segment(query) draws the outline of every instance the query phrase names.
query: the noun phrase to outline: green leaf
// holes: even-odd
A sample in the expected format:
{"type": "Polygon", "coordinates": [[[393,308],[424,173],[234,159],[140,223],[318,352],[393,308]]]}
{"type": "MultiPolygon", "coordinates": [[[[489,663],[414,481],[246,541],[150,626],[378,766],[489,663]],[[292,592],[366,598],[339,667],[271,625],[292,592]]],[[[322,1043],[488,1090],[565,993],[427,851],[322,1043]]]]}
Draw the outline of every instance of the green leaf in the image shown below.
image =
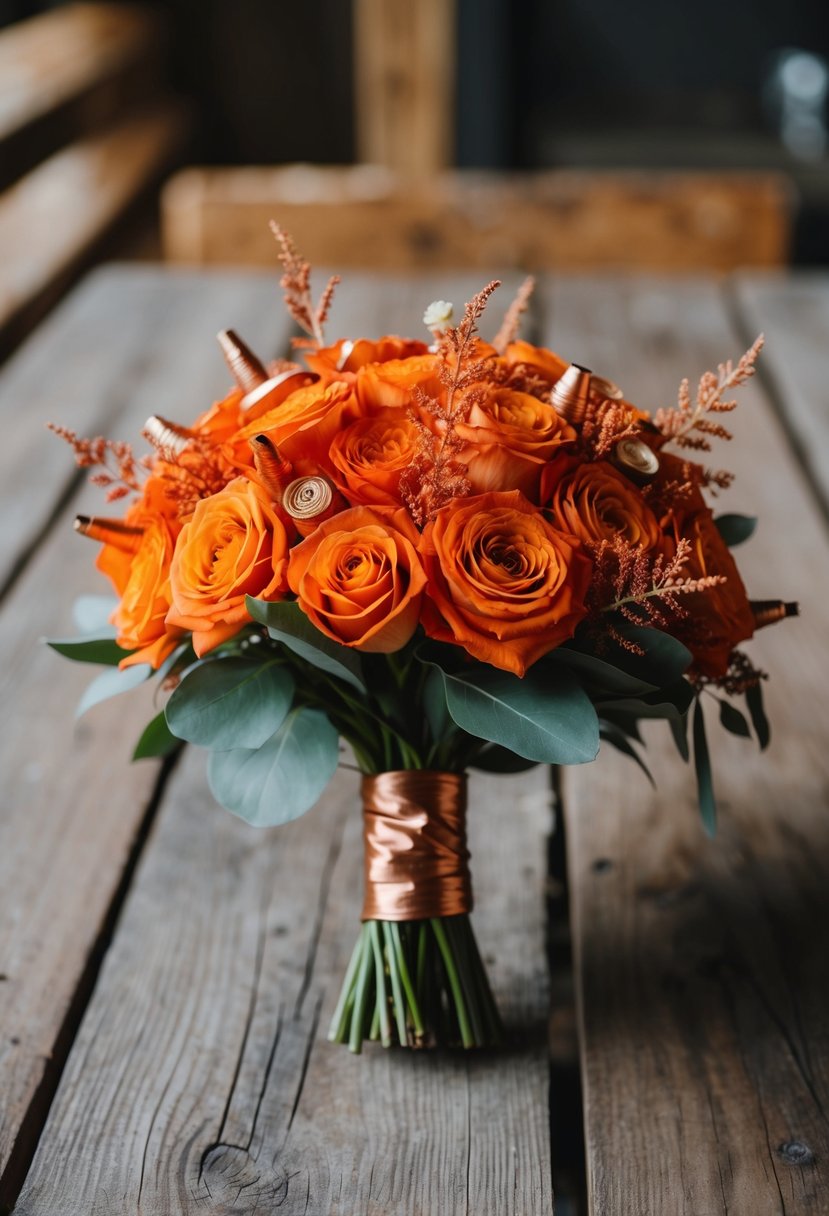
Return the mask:
{"type": "Polygon", "coordinates": [[[771,735],[770,726],[765,714],[763,702],[762,686],[760,682],[746,690],[746,703],[761,750],[765,750],[769,744],[771,735]]]}
{"type": "Polygon", "coordinates": [[[663,687],[674,682],[686,672],[692,661],[691,652],[679,641],[663,631],[647,626],[636,626],[624,620],[614,623],[619,632],[646,652],[642,655],[633,654],[620,647],[614,655],[614,662],[624,670],[658,687],[663,687]]]}
{"type": "Polygon", "coordinates": [[[89,635],[83,637],[62,639],[46,639],[48,645],[59,653],[75,661],[111,666],[115,666],[132,652],[119,647],[110,635],[100,634],[95,636],[89,635]]]}
{"type": "Polygon", "coordinates": [[[744,715],[731,703],[724,700],[719,700],[719,712],[721,725],[729,732],[739,737],[750,738],[750,727],[744,715]]]}
{"type": "Polygon", "coordinates": [[[698,698],[694,706],[693,721],[694,762],[697,780],[699,807],[704,827],[709,836],[715,835],[717,824],[717,811],[710,760],[707,743],[703,711],[701,703],[698,698]]]}
{"type": "Polygon", "coordinates": [[[531,671],[523,678],[483,665],[478,665],[470,671],[454,674],[441,671],[449,713],[456,724],[471,735],[503,746],[522,757],[542,763],[571,764],[585,763],[595,758],[599,744],[597,715],[588,697],[570,674],[562,671],[553,683],[548,676],[531,671]]]}
{"type": "Polygon", "coordinates": [[[163,757],[172,753],[182,746],[181,740],[170,732],[163,711],[151,720],[140,737],[131,759],[136,760],[155,757],[163,757]]]}
{"type": "Polygon", "coordinates": [[[552,651],[540,665],[543,668],[550,664],[554,666],[565,665],[577,675],[581,683],[602,692],[622,695],[635,695],[655,691],[655,685],[598,657],[565,646],[552,651]]]}
{"type": "Polygon", "coordinates": [[[606,721],[620,730],[629,738],[635,741],[644,747],[646,746],[639,729],[639,722],[634,715],[621,712],[603,711],[601,720],[606,721]]]}
{"type": "Polygon", "coordinates": [[[88,686],[77,707],[75,717],[79,718],[95,705],[116,695],[129,691],[144,682],[153,674],[152,667],[148,664],[138,664],[124,669],[114,668],[103,672],[88,686]]]}
{"type": "Polygon", "coordinates": [[[273,639],[281,642],[297,655],[329,674],[343,680],[362,692],[366,692],[358,653],[329,639],[316,628],[305,615],[295,601],[266,602],[247,597],[247,608],[254,620],[267,627],[269,634],[273,639]]]}
{"type": "Polygon", "coordinates": [[[526,759],[501,746],[490,744],[481,751],[474,760],[470,762],[470,766],[481,771],[496,774],[514,774],[524,772],[536,767],[539,762],[526,759]]]}
{"type": "Polygon", "coordinates": [[[429,672],[423,685],[422,704],[423,712],[429,726],[431,737],[434,742],[439,743],[449,731],[454,731],[454,725],[450,717],[446,697],[446,693],[441,671],[433,667],[429,672]]]}
{"type": "Polygon", "coordinates": [[[597,702],[597,708],[603,715],[605,711],[625,712],[637,718],[682,718],[687,712],[693,699],[693,688],[684,680],[680,679],[669,686],[640,698],[617,699],[597,702]]]}
{"type": "Polygon", "coordinates": [[[687,763],[690,758],[690,751],[687,736],[687,715],[679,717],[667,719],[677,749],[683,760],[687,763]]]}
{"type": "Polygon", "coordinates": [[[646,776],[651,785],[655,789],[655,783],[651,773],[643,759],[632,745],[625,733],[614,724],[604,720],[600,720],[600,737],[621,752],[634,760],[646,776]]]}
{"type": "Polygon", "coordinates": [[[80,634],[115,638],[117,629],[110,622],[110,618],[120,602],[114,596],[85,595],[77,598],[74,602],[72,612],[75,625],[80,634]]]}
{"type": "Polygon", "coordinates": [[[754,532],[757,524],[757,517],[738,514],[725,514],[715,517],[713,521],[727,547],[736,547],[750,538],[754,532]]]}
{"type": "Polygon", "coordinates": [[[273,826],[296,818],[315,804],[337,767],[339,756],[337,731],[321,711],[301,707],[289,715],[275,735],[259,748],[211,752],[208,763],[208,780],[213,794],[222,805],[254,826],[273,826]]]}
{"type": "Polygon", "coordinates": [[[192,640],[189,638],[174,650],[160,666],[156,674],[161,682],[176,668],[182,672],[197,660],[192,645],[192,640]]]}
{"type": "Polygon", "coordinates": [[[277,658],[261,662],[235,657],[229,657],[197,664],[181,681],[167,703],[165,710],[167,726],[179,738],[212,749],[259,748],[278,730],[290,710],[294,693],[294,679],[277,658]]]}

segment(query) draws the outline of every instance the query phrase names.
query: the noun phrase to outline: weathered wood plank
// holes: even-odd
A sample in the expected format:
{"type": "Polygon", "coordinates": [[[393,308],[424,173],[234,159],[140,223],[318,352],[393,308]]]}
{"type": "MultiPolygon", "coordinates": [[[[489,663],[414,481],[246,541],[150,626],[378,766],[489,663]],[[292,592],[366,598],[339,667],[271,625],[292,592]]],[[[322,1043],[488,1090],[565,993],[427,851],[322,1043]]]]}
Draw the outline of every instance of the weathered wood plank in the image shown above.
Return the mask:
{"type": "MultiPolygon", "coordinates": [[[[821,713],[829,672],[825,643],[829,581],[826,535],[767,397],[755,380],[732,419],[738,438],[715,457],[740,475],[721,508],[760,514],[760,533],[739,555],[752,595],[800,598],[804,618],[766,631],[749,645],[755,661],[772,673],[766,696],[775,738],[762,758],[748,742],[723,737],[707,709],[722,820],[717,838],[707,841],[698,822],[692,778],[660,731],[648,731],[648,757],[659,788],[654,794],[623,758],[608,753],[593,767],[568,772],[565,788],[574,938],[579,980],[587,1160],[592,1212],[604,1216],[822,1213],[829,1180],[829,1029],[826,1018],[829,965],[826,937],[829,837],[827,753],[821,713]]],[[[547,297],[549,341],[571,357],[615,378],[644,407],[670,404],[681,375],[695,375],[741,348],[714,285],[698,282],[562,281],[547,297]]],[[[784,317],[768,331],[771,344],[786,343],[784,317]]]]}
{"type": "Polygon", "coordinates": [[[71,605],[75,594],[108,589],[91,567],[95,549],[71,532],[73,511],[100,508],[101,494],[86,487],[54,520],[49,517],[72,481],[70,450],[42,432],[44,417],[59,418],[83,431],[109,429],[136,438],[148,413],[158,410],[186,418],[224,389],[228,376],[212,338],[219,326],[237,322],[267,358],[285,345],[287,327],[273,299],[273,280],[255,276],[162,275],[143,269],[100,272],[23,352],[0,384],[5,422],[7,468],[1,506],[9,529],[19,528],[29,548],[35,548],[38,524],[47,534],[0,610],[0,692],[5,710],[0,742],[0,770],[4,775],[0,829],[0,1170],[3,1196],[12,1193],[39,1130],[81,1011],[75,998],[85,999],[98,962],[94,954],[157,779],[153,764],[129,767],[130,750],[152,708],[139,697],[100,706],[73,729],[71,714],[81,691],[99,669],[66,662],[40,644],[41,637],[72,634],[71,605]],[[13,501],[18,491],[28,506],[30,532],[25,532],[13,501]]]}
{"type": "Polygon", "coordinates": [[[768,342],[763,359],[763,369],[771,386],[774,399],[782,408],[800,457],[822,497],[824,508],[829,510],[829,382],[826,365],[826,345],[829,334],[829,276],[824,272],[786,276],[743,273],[735,277],[734,286],[738,307],[748,329],[753,332],[766,331],[768,342]]]}
{"type": "MultiPolygon", "coordinates": [[[[213,805],[204,783],[203,756],[191,753],[170,785],[82,1026],[17,1211],[24,1213],[72,1213],[230,1211],[403,1213],[468,1212],[548,1213],[552,1208],[548,1111],[547,986],[543,917],[545,842],[550,817],[547,775],[542,769],[516,779],[478,778],[472,788],[470,828],[477,907],[475,926],[514,1041],[503,1053],[426,1055],[367,1049],[360,1060],[324,1039],[358,923],[362,848],[353,777],[343,771],[315,810],[282,830],[256,832],[213,805]]],[[[365,282],[343,287],[329,333],[416,332],[423,306],[436,294],[467,295],[470,284],[365,282]]]]}

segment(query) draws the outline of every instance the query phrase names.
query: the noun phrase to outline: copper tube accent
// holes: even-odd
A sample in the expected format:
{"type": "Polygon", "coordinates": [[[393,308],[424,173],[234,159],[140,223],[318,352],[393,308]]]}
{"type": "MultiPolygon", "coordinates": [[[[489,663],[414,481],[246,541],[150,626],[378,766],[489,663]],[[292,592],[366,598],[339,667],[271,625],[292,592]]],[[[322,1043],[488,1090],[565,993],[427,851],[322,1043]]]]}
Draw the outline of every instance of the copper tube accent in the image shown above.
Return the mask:
{"type": "Polygon", "coordinates": [[[219,331],[217,338],[226,363],[238,386],[246,394],[251,392],[268,379],[267,371],[262,363],[233,329],[219,331]]]}
{"type": "Polygon", "coordinates": [[[409,921],[469,913],[473,905],[466,839],[467,782],[465,774],[415,770],[386,772],[363,777],[361,789],[363,803],[365,886],[362,920],[409,921]]]}
{"type": "Polygon", "coordinates": [[[659,459],[650,447],[642,440],[635,437],[622,438],[616,445],[612,458],[612,463],[635,482],[641,485],[651,480],[657,473],[659,469],[659,459]]]}
{"type": "Polygon", "coordinates": [[[298,532],[304,537],[308,536],[325,520],[337,514],[347,506],[346,501],[325,477],[318,475],[296,478],[286,486],[282,496],[282,505],[287,514],[292,518],[298,532]]]}
{"type": "Polygon", "coordinates": [[[255,467],[264,485],[274,502],[281,503],[283,495],[293,476],[293,465],[279,454],[278,450],[266,435],[258,435],[248,441],[253,453],[255,467]]]}
{"type": "Polygon", "coordinates": [[[74,521],[74,530],[82,535],[129,553],[137,552],[144,529],[125,524],[122,520],[78,515],[74,521]]]}
{"type": "Polygon", "coordinates": [[[591,373],[590,382],[590,395],[592,399],[597,401],[610,400],[624,400],[624,394],[621,388],[612,381],[606,378],[591,373]]]}
{"type": "Polygon", "coordinates": [[[553,387],[551,401],[559,414],[571,425],[580,425],[584,419],[589,398],[591,375],[590,370],[571,363],[553,387]]]}
{"type": "Polygon", "coordinates": [[[243,397],[241,407],[246,414],[262,403],[269,410],[278,405],[297,388],[305,384],[309,384],[319,379],[317,375],[297,366],[289,369],[267,379],[243,397]]]}
{"type": "Polygon", "coordinates": [[[799,615],[799,604],[795,602],[785,602],[781,600],[761,600],[757,601],[751,600],[750,605],[754,618],[755,629],[759,629],[775,623],[786,618],[799,615]]]}
{"type": "Polygon", "coordinates": [[[159,416],[154,415],[149,418],[145,424],[143,433],[162,457],[172,461],[185,450],[195,436],[191,430],[169,421],[159,416]]]}

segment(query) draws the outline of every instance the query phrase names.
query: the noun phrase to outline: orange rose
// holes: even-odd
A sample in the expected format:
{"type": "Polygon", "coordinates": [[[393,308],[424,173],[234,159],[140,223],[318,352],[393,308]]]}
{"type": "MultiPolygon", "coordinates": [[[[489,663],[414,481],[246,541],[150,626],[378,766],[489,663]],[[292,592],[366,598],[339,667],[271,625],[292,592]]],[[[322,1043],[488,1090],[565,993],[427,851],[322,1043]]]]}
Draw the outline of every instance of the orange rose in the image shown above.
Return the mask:
{"type": "Polygon", "coordinates": [[[175,531],[167,520],[159,517],[147,527],[131,560],[129,574],[122,591],[120,604],[111,618],[117,629],[117,642],[122,648],[136,652],[120,662],[121,668],[148,662],[157,669],[175,648],[182,636],[182,630],[165,622],[171,604],[170,567],[175,545],[175,531]]]}
{"type": "Polygon", "coordinates": [[[250,595],[273,600],[281,598],[286,590],[285,577],[288,554],[288,539],[277,509],[261,487],[244,477],[238,477],[218,493],[199,501],[191,519],[184,527],[178,540],[170,571],[172,606],[167,618],[168,623],[192,631],[194,651],[200,656],[235,634],[250,618],[245,605],[245,595],[250,595]]]}
{"type": "Polygon", "coordinates": [[[374,412],[381,408],[403,408],[416,406],[414,392],[415,388],[440,399],[445,391],[439,377],[440,362],[436,355],[428,354],[422,355],[370,364],[361,368],[356,378],[355,391],[362,414],[374,412]]]}
{"type": "Polygon", "coordinates": [[[301,609],[321,632],[338,642],[370,653],[396,652],[410,640],[418,624],[422,594],[426,580],[416,549],[419,537],[416,528],[403,508],[380,507],[353,507],[322,523],[312,534],[292,550],[287,578],[301,609]]]}
{"type": "Polygon", "coordinates": [[[541,503],[550,510],[557,525],[588,544],[598,544],[605,540],[612,542],[618,534],[630,543],[646,549],[664,548],[665,540],[655,516],[643,499],[641,492],[633,482],[606,461],[575,463],[565,459],[554,461],[544,469],[542,477],[541,503]]]}
{"type": "Polygon", "coordinates": [[[246,441],[264,433],[276,446],[281,454],[294,464],[297,476],[331,470],[328,453],[331,442],[339,430],[358,415],[350,386],[342,383],[333,383],[326,387],[320,382],[297,389],[276,407],[246,425],[237,435],[237,441],[246,441]]]}
{"type": "Polygon", "coordinates": [[[460,643],[472,656],[522,677],[530,665],[571,636],[586,612],[584,602],[591,576],[591,564],[577,539],[553,528],[521,492],[513,491],[456,500],[439,511],[422,535],[421,550],[429,582],[422,621],[428,635],[440,641],[460,643]]]}
{"type": "Polygon", "coordinates": [[[709,575],[724,575],[727,581],[707,590],[682,596],[682,604],[690,616],[676,622],[676,634],[690,649],[694,657],[694,668],[702,675],[712,679],[722,677],[728,669],[730,655],[737,645],[753,635],[755,623],[745,588],[733,558],[715,525],[710,510],[706,509],[685,521],[682,534],[692,545],[691,555],[682,572],[683,577],[697,578],[709,575]]]}
{"type": "Polygon", "coordinates": [[[528,372],[552,386],[563,374],[569,364],[553,352],[545,348],[535,346],[525,341],[518,340],[509,344],[502,357],[504,363],[510,368],[519,368],[528,372]]]}
{"type": "Polygon", "coordinates": [[[336,380],[353,382],[359,369],[369,364],[405,359],[427,353],[427,346],[423,342],[392,336],[387,336],[375,341],[361,339],[355,340],[343,339],[331,346],[306,354],[306,363],[326,383],[336,380]]]}
{"type": "Polygon", "coordinates": [[[526,393],[498,387],[489,392],[483,400],[472,405],[467,420],[456,428],[456,434],[466,445],[458,452],[458,462],[464,465],[473,493],[518,489],[531,499],[536,498],[543,466],[562,445],[575,441],[576,433],[558,414],[552,405],[526,393]]]}
{"type": "Polygon", "coordinates": [[[402,472],[410,465],[417,451],[418,429],[403,411],[386,410],[375,417],[362,418],[348,426],[335,437],[330,450],[330,459],[339,476],[336,483],[352,504],[365,504],[400,505],[399,483],[402,472]]]}
{"type": "MultiPolygon", "coordinates": [[[[178,504],[169,496],[169,488],[163,479],[151,474],[144,482],[140,499],[127,508],[122,523],[145,531],[161,520],[165,520],[174,538],[182,527],[178,518],[178,504]]],[[[103,544],[96,560],[96,567],[110,579],[119,596],[123,594],[130,577],[137,547],[130,551],[113,544],[103,544]]]]}

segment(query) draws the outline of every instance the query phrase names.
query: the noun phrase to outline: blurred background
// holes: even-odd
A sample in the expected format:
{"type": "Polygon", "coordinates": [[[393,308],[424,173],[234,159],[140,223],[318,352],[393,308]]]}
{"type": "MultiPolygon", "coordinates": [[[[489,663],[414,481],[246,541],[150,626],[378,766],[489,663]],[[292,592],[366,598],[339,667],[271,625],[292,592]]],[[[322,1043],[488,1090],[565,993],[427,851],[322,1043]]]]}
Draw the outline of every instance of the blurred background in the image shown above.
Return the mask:
{"type": "Polygon", "coordinates": [[[267,219],[278,218],[314,263],[342,267],[689,271],[819,264],[829,262],[829,9],[817,0],[698,0],[692,5],[643,0],[633,6],[598,0],[306,0],[301,6],[264,0],[166,0],[158,4],[0,2],[0,353],[7,353],[86,268],[103,258],[163,258],[173,263],[275,266],[267,219]]]}

